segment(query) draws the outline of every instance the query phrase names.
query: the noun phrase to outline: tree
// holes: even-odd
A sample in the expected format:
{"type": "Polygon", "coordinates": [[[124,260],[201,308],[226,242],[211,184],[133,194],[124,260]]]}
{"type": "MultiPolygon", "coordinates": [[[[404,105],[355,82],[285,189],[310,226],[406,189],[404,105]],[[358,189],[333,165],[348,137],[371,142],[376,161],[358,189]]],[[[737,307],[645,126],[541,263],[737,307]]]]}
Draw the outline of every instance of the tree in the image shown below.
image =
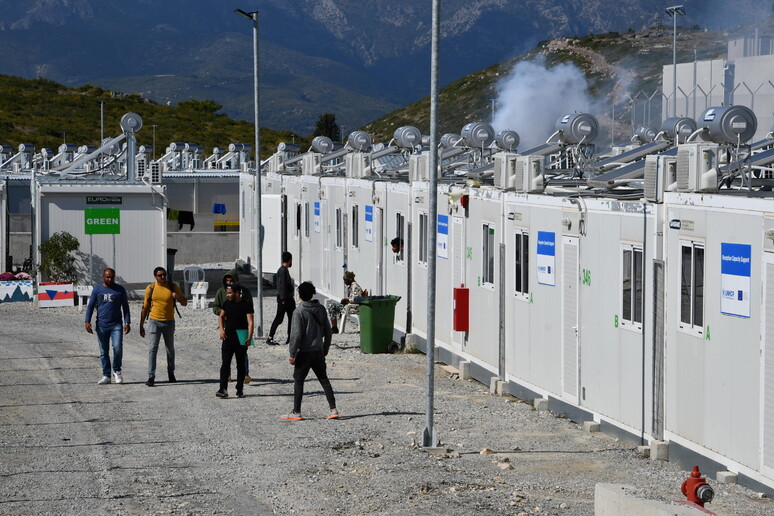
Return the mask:
{"type": "Polygon", "coordinates": [[[41,262],[39,266],[39,271],[47,276],[50,281],[59,282],[74,282],[77,278],[77,270],[74,263],[74,259],[71,253],[79,249],[79,240],[67,232],[64,231],[55,233],[38,247],[41,254],[41,262]]]}
{"type": "Polygon", "coordinates": [[[335,141],[340,141],[341,137],[341,130],[336,120],[336,115],[331,113],[320,114],[316,123],[315,130],[312,136],[326,136],[335,141]]]}

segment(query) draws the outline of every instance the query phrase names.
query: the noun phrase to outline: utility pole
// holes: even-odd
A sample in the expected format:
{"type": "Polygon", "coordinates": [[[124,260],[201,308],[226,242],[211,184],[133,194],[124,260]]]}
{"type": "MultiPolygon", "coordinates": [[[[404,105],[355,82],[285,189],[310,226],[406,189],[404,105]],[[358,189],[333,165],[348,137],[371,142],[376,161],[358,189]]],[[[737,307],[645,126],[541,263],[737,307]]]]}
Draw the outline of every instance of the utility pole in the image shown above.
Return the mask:
{"type": "Polygon", "coordinates": [[[677,75],[676,70],[676,40],[677,20],[677,16],[686,14],[683,5],[679,5],[666,8],[665,12],[673,18],[673,81],[672,110],[672,116],[675,117],[676,113],[677,75]]]}
{"type": "Polygon", "coordinates": [[[237,8],[234,12],[252,21],[253,28],[254,58],[254,117],[255,139],[255,209],[256,213],[254,233],[256,242],[255,261],[257,284],[257,315],[258,321],[256,333],[259,337],[263,336],[262,255],[262,232],[261,209],[261,163],[260,156],[259,93],[259,11],[247,12],[237,8]]]}
{"type": "Polygon", "coordinates": [[[426,402],[425,425],[422,438],[422,446],[426,448],[436,448],[439,441],[434,428],[434,367],[436,284],[437,228],[437,193],[439,160],[438,159],[438,103],[439,51],[440,29],[440,0],[432,0],[431,73],[430,116],[430,141],[428,202],[429,200],[428,240],[427,244],[428,256],[427,311],[426,370],[426,402]]]}

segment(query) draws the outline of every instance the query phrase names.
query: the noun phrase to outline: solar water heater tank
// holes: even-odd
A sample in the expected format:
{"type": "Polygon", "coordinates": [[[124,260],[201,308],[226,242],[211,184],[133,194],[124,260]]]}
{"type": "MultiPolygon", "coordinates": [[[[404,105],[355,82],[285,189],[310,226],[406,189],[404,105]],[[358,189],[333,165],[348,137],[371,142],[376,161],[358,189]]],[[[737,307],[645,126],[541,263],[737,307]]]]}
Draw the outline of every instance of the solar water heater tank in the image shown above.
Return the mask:
{"type": "Polygon", "coordinates": [[[366,132],[362,131],[355,131],[349,134],[347,142],[353,149],[360,152],[368,150],[372,143],[371,135],[366,132]]]}
{"type": "Polygon", "coordinates": [[[570,144],[591,143],[598,137],[599,124],[597,120],[593,115],[586,113],[572,113],[559,118],[556,123],[555,130],[562,131],[563,135],[564,141],[570,144]]]}
{"type": "Polygon", "coordinates": [[[394,131],[393,137],[399,147],[408,148],[413,148],[421,144],[422,135],[418,128],[411,126],[401,126],[394,131]]]}
{"type": "Polygon", "coordinates": [[[517,132],[512,130],[504,130],[496,133],[495,140],[496,144],[499,149],[511,152],[515,152],[520,142],[519,136],[517,132]]]}
{"type": "Polygon", "coordinates": [[[750,140],[755,134],[757,130],[757,117],[751,109],[745,106],[735,105],[734,106],[712,107],[703,112],[699,119],[701,126],[707,130],[702,133],[702,139],[720,144],[729,144],[744,143],[750,140]]]}
{"type": "MultiPolygon", "coordinates": [[[[228,148],[230,152],[248,152],[248,153],[252,151],[252,145],[244,143],[231,143],[228,148]]],[[[182,148],[177,149],[182,151],[182,148]]]]}
{"type": "Polygon", "coordinates": [[[478,148],[490,146],[494,140],[495,135],[493,127],[489,124],[480,122],[472,122],[467,124],[462,128],[461,135],[466,144],[470,147],[478,148]]]}
{"type": "Polygon", "coordinates": [[[334,148],[333,142],[329,137],[325,136],[316,136],[312,141],[311,145],[314,151],[322,154],[326,154],[332,152],[334,148]]]}
{"type": "Polygon", "coordinates": [[[279,152],[298,153],[300,150],[300,145],[294,143],[288,142],[281,142],[278,144],[277,151],[279,152]]]}
{"type": "Polygon", "coordinates": [[[463,140],[459,134],[451,133],[445,133],[440,139],[440,143],[441,147],[448,149],[453,147],[460,146],[463,140]]]}
{"type": "Polygon", "coordinates": [[[644,126],[640,126],[634,133],[634,137],[633,139],[643,144],[652,143],[655,139],[656,135],[656,131],[650,127],[644,126]]]}
{"type": "Polygon", "coordinates": [[[664,120],[659,132],[663,132],[668,139],[680,143],[684,143],[685,141],[697,128],[696,122],[690,118],[678,117],[672,117],[664,120]]]}

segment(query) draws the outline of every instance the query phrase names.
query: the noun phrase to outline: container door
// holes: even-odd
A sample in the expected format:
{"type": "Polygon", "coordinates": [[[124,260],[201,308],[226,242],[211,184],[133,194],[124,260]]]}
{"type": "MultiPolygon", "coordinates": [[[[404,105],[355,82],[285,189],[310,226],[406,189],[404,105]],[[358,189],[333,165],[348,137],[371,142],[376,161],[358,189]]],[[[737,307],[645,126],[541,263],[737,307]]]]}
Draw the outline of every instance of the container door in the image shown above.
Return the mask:
{"type": "MultiPolygon", "coordinates": [[[[452,288],[456,288],[465,284],[465,242],[464,219],[461,217],[452,217],[451,224],[451,242],[452,250],[451,254],[452,266],[452,288]]],[[[461,350],[465,342],[466,333],[452,330],[452,345],[455,350],[461,350]]],[[[453,291],[448,294],[453,296],[453,291]]]]}
{"type": "Polygon", "coordinates": [[[579,369],[578,303],[579,278],[578,263],[578,237],[563,237],[562,254],[562,317],[563,324],[562,333],[563,346],[562,344],[563,376],[562,389],[564,398],[576,404],[578,403],[579,369]]]}
{"type": "Polygon", "coordinates": [[[763,268],[764,304],[761,312],[762,340],[762,369],[761,374],[762,382],[762,419],[761,417],[762,431],[761,461],[762,463],[761,472],[768,477],[774,476],[774,253],[764,252],[763,268]]]}
{"type": "Polygon", "coordinates": [[[282,239],[282,196],[275,194],[264,194],[261,198],[261,218],[263,242],[262,243],[262,267],[264,273],[275,273],[281,265],[282,239]]]}

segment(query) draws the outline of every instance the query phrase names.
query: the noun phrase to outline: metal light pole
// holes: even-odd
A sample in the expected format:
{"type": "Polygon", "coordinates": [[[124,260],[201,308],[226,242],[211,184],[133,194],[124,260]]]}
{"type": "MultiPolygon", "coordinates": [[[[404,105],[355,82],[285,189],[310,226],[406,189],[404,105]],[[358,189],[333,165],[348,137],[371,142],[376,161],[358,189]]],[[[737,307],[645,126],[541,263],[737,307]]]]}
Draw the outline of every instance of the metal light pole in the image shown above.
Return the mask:
{"type": "Polygon", "coordinates": [[[496,98],[492,98],[488,99],[491,101],[491,119],[493,123],[495,116],[495,112],[496,98]]]}
{"type": "Polygon", "coordinates": [[[153,124],[155,125],[152,125],[153,133],[152,152],[152,159],[155,160],[156,139],[156,129],[157,125],[153,124]]]}
{"type": "Polygon", "coordinates": [[[101,146],[104,140],[104,101],[102,100],[101,99],[100,104],[101,126],[101,134],[100,141],[99,145],[101,146]]]}
{"type": "Polygon", "coordinates": [[[426,382],[426,404],[425,425],[422,442],[423,447],[437,447],[438,439],[433,425],[434,407],[434,370],[436,279],[437,229],[438,139],[438,102],[439,50],[440,28],[440,0],[433,0],[432,6],[431,81],[430,106],[430,147],[428,196],[429,200],[428,243],[427,327],[426,382]]]}
{"type": "Polygon", "coordinates": [[[253,26],[254,60],[254,116],[255,138],[255,159],[256,163],[255,174],[255,205],[256,215],[255,226],[256,247],[255,260],[257,283],[257,299],[258,303],[256,312],[258,316],[257,333],[258,338],[263,336],[262,262],[262,233],[261,210],[261,176],[259,110],[259,11],[246,12],[240,9],[235,9],[236,13],[252,21],[253,26]]]}
{"type": "Polygon", "coordinates": [[[677,84],[676,61],[676,40],[677,16],[686,14],[683,5],[679,5],[666,8],[665,12],[673,18],[673,89],[672,104],[673,102],[672,117],[676,116],[676,102],[677,84]]]}

